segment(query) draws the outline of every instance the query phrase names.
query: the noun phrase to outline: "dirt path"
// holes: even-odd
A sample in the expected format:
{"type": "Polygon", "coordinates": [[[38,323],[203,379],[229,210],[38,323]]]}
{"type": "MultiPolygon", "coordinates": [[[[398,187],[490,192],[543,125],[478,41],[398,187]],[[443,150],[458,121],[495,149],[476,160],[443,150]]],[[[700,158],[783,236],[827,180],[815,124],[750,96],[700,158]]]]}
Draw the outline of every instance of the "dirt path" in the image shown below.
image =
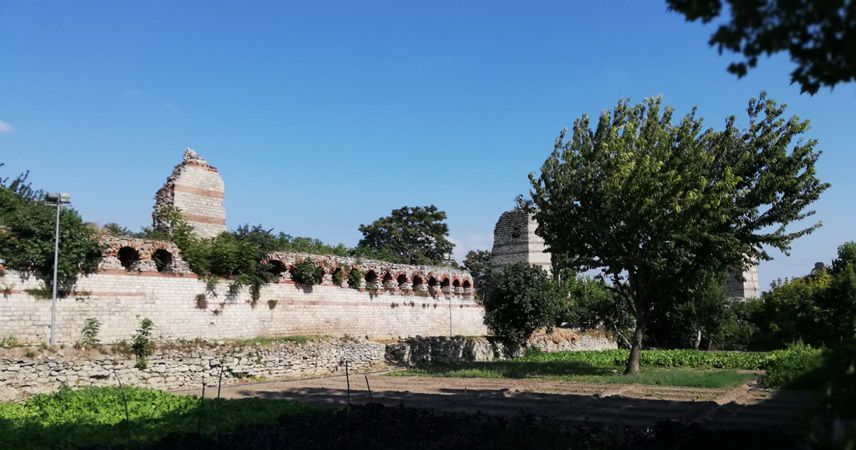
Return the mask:
{"type": "MultiPolygon", "coordinates": [[[[603,423],[646,427],[660,421],[695,423],[718,428],[771,428],[796,430],[808,427],[806,418],[815,404],[815,394],[810,392],[765,390],[749,385],[719,389],[637,385],[597,384],[529,379],[495,379],[386,376],[382,374],[367,374],[371,394],[367,389],[366,374],[353,374],[350,379],[350,400],[355,403],[378,402],[388,406],[403,405],[449,411],[481,412],[488,414],[514,414],[523,413],[582,423],[603,423]]],[[[347,383],[344,376],[230,386],[222,388],[222,396],[226,398],[258,397],[291,399],[304,402],[343,405],[348,402],[347,383]]]]}

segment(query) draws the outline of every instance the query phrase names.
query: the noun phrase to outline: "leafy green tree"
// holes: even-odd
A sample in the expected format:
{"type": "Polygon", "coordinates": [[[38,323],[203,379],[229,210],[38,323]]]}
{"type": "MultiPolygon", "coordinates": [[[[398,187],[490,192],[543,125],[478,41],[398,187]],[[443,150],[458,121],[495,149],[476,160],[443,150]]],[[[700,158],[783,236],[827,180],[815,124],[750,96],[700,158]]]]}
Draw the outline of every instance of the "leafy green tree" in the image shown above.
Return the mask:
{"type": "Polygon", "coordinates": [[[761,0],[749,1],[727,0],[667,0],[670,9],[683,14],[687,20],[708,23],[722,15],[725,10],[730,14],[730,19],[719,26],[709,40],[710,46],[717,46],[721,54],[725,50],[742,54],[746,59],[728,65],[728,71],[740,77],[756,66],[760,56],[767,56],[781,52],[788,52],[796,67],[791,74],[791,81],[800,85],[803,92],[814,94],[822,87],[830,87],[856,79],[856,3],[852,0],[761,0]]]}
{"type": "Polygon", "coordinates": [[[537,233],[544,238],[551,252],[577,272],[598,268],[611,283],[610,287],[629,304],[636,320],[626,374],[637,374],[644,335],[653,311],[675,298],[684,286],[694,285],[705,271],[720,272],[749,263],[752,259],[769,260],[764,245],[788,252],[792,241],[816,229],[820,224],[789,232],[786,226],[814,214],[806,209],[828,186],[815,177],[816,141],[801,139],[809,124],[796,118],[783,119],[784,109],[762,93],[760,98],[749,101],[747,129],[738,129],[734,116],[728,119],[722,131],[704,130],[694,111],[674,124],[672,108],[662,108],[660,98],[648,99],[636,106],[621,100],[613,110],[604,112],[593,130],[587,115],[575,121],[571,138],[567,140],[563,131],[538,175],[530,174],[538,224],[537,233]]]}
{"type": "Polygon", "coordinates": [[[494,334],[513,349],[518,347],[526,341],[537,328],[552,326],[555,320],[558,304],[557,290],[548,274],[542,268],[522,263],[505,266],[493,276],[489,294],[484,300],[485,322],[494,334]]]}
{"type": "Polygon", "coordinates": [[[490,281],[491,269],[491,252],[484,250],[471,250],[466,255],[464,259],[463,268],[471,273],[478,297],[482,298],[487,294],[490,281]]]}
{"type": "Polygon", "coordinates": [[[827,317],[818,302],[822,295],[829,287],[832,279],[827,271],[822,270],[803,277],[775,281],[770,291],[762,295],[763,309],[756,315],[755,320],[760,330],[759,345],[766,348],[781,348],[796,341],[800,341],[817,347],[823,344],[827,317]]]}
{"type": "Polygon", "coordinates": [[[827,345],[856,342],[856,242],[847,242],[838,248],[838,257],[832,262],[831,280],[827,290],[819,296],[820,306],[826,310],[825,321],[827,333],[827,345]]]}
{"type": "MultiPolygon", "coordinates": [[[[52,287],[53,279],[56,214],[55,206],[48,205],[43,202],[44,192],[33,189],[27,181],[27,173],[12,179],[0,177],[0,253],[9,268],[25,271],[35,270],[41,277],[49,291],[52,287]]],[[[96,270],[102,255],[95,231],[92,227],[84,223],[79,214],[73,209],[64,206],[60,213],[60,236],[57,287],[59,295],[65,295],[72,290],[80,274],[89,274],[96,270]]]]}
{"type": "Polygon", "coordinates": [[[454,248],[454,244],[447,239],[449,232],[446,221],[446,213],[440,210],[435,205],[411,207],[406,206],[392,211],[390,216],[381,218],[368,225],[361,225],[358,230],[364,235],[358,244],[358,249],[368,249],[383,252],[393,257],[396,261],[413,264],[441,264],[454,248]]]}

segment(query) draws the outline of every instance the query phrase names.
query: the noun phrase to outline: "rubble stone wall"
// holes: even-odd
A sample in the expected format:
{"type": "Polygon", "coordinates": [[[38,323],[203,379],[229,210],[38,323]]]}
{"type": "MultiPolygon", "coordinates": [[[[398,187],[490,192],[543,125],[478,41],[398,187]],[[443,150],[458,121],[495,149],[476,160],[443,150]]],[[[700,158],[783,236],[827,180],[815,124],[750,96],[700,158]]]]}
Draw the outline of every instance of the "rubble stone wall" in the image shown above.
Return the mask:
{"type": "Polygon", "coordinates": [[[200,389],[204,379],[207,386],[215,389],[222,369],[223,384],[266,380],[309,377],[344,373],[344,363],[348,360],[349,369],[358,373],[384,364],[384,345],[364,339],[342,338],[303,343],[285,343],[267,347],[225,344],[211,348],[205,347],[159,350],[149,358],[146,369],[136,368],[132,357],[112,353],[102,354],[94,350],[86,352],[70,350],[26,356],[20,349],[0,351],[0,401],[21,400],[33,394],[52,392],[64,384],[73,388],[96,386],[117,386],[117,375],[124,385],[172,390],[200,389]]]}
{"type": "Polygon", "coordinates": [[[511,351],[501,343],[487,337],[457,336],[453,337],[437,336],[430,337],[414,336],[386,346],[386,358],[389,363],[410,366],[434,364],[448,364],[470,362],[484,362],[505,359],[515,354],[519,354],[528,349],[535,349],[545,352],[597,350],[616,349],[617,343],[601,333],[590,333],[564,329],[555,329],[551,334],[543,331],[536,332],[522,348],[511,351]]]}

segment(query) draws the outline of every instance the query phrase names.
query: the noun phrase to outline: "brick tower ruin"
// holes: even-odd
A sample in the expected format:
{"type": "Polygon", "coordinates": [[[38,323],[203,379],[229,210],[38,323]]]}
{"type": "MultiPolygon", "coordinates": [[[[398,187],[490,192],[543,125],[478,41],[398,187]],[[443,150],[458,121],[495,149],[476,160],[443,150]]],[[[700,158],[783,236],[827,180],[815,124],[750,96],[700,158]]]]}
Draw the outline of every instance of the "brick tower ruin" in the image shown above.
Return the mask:
{"type": "MultiPolygon", "coordinates": [[[[491,254],[491,269],[499,269],[506,265],[520,262],[539,266],[550,272],[552,266],[550,253],[546,250],[545,241],[539,236],[535,234],[537,223],[532,214],[520,209],[513,209],[502,214],[495,226],[493,248],[491,254]]],[[[753,264],[742,271],[736,270],[730,274],[726,282],[726,288],[727,296],[734,300],[747,300],[760,297],[761,292],[757,272],[757,264],[753,264]]]]}
{"type": "Polygon", "coordinates": [[[180,211],[183,218],[195,231],[197,235],[204,238],[213,237],[222,232],[226,231],[225,209],[223,204],[224,196],[224,183],[216,168],[212,166],[203,158],[190,148],[185,148],[182,162],[175,167],[165,183],[157,192],[155,196],[156,201],[153,213],[153,224],[156,229],[168,229],[167,219],[161,214],[166,206],[174,206],[180,211]]]}
{"type": "Polygon", "coordinates": [[[495,226],[493,248],[491,254],[491,269],[497,269],[509,264],[521,262],[542,267],[549,272],[552,268],[551,255],[545,249],[544,239],[534,233],[537,225],[533,215],[521,209],[514,209],[503,213],[495,226]]]}

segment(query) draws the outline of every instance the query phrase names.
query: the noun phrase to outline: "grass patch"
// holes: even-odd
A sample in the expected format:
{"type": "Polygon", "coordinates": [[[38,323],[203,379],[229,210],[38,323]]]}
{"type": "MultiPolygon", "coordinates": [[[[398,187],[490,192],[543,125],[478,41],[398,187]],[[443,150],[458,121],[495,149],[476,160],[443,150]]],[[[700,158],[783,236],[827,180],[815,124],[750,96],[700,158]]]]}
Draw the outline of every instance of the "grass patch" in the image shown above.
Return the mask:
{"type": "Polygon", "coordinates": [[[641,361],[642,367],[640,374],[633,376],[622,375],[629,351],[620,349],[613,350],[544,353],[535,351],[521,357],[506,361],[428,366],[391,373],[395,376],[434,376],[480,378],[540,378],[595,383],[641,384],[716,388],[735,386],[754,379],[756,375],[738,372],[738,370],[760,370],[772,359],[776,357],[775,352],[709,352],[693,350],[643,350],[641,361]]]}
{"type": "Polygon", "coordinates": [[[513,378],[517,379],[530,378],[595,383],[636,384],[717,388],[737,386],[757,377],[752,374],[740,373],[733,369],[708,369],[643,367],[639,375],[627,376],[622,375],[623,366],[611,365],[596,366],[577,361],[565,362],[533,362],[513,360],[507,361],[431,366],[392,372],[390,376],[424,376],[474,378],[513,378]]]}
{"type": "Polygon", "coordinates": [[[160,391],[135,388],[125,388],[131,422],[126,422],[121,391],[117,388],[90,388],[75,390],[64,388],[55,393],[34,396],[25,403],[0,403],[0,448],[76,448],[84,446],[111,447],[132,447],[155,442],[168,435],[198,434],[205,435],[234,430],[251,425],[275,424],[284,416],[293,415],[330,413],[332,409],[305,405],[285,400],[250,399],[230,400],[206,400],[202,402],[197,398],[170,394],[160,391]]]}

